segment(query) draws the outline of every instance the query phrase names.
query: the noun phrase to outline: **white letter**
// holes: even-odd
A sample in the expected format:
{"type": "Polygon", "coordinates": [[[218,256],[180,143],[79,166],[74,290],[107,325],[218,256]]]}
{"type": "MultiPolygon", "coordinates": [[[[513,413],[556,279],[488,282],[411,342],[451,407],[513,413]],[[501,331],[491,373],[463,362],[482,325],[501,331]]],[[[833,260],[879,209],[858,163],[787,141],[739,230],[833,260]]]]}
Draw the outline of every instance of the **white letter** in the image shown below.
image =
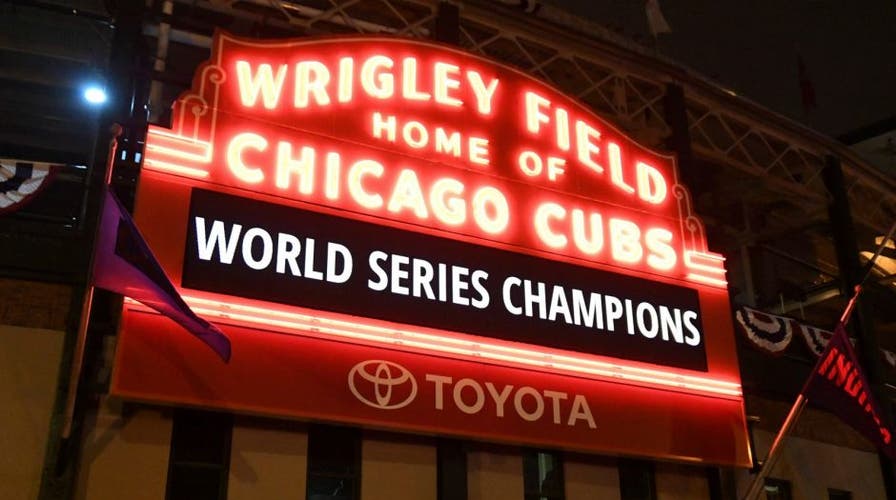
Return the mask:
{"type": "Polygon", "coordinates": [[[543,415],[544,407],[544,402],[540,393],[533,388],[532,387],[524,386],[517,391],[514,397],[514,405],[520,417],[531,422],[539,419],[543,415]],[[536,404],[535,412],[527,412],[522,405],[522,397],[529,394],[535,400],[536,404]]]}
{"type": "Polygon", "coordinates": [[[469,305],[469,298],[463,296],[462,293],[467,290],[469,286],[467,282],[461,278],[467,278],[470,269],[460,266],[451,266],[452,288],[452,303],[465,306],[469,305]]]}
{"type": "Polygon", "coordinates": [[[488,272],[481,270],[475,270],[472,274],[472,284],[475,291],[479,294],[479,298],[473,298],[471,303],[475,308],[484,309],[490,304],[490,297],[488,291],[481,282],[488,278],[488,272]]]}
{"type": "Polygon", "coordinates": [[[394,213],[398,213],[404,208],[410,208],[419,219],[427,219],[428,213],[422,191],[416,174],[413,170],[407,169],[403,169],[395,183],[391,197],[388,206],[388,210],[394,213]]]}
{"type": "Polygon", "coordinates": [[[576,120],[576,134],[577,156],[581,163],[598,173],[602,173],[604,169],[602,166],[595,162],[592,156],[598,154],[600,150],[592,141],[600,139],[600,133],[588,124],[580,120],[576,120]]]}
{"type": "Polygon", "coordinates": [[[607,330],[611,332],[615,331],[615,321],[623,316],[623,304],[617,297],[609,295],[604,295],[605,303],[605,308],[607,316],[607,330]]]}
{"type": "Polygon", "coordinates": [[[338,101],[342,103],[348,102],[352,100],[353,90],[353,74],[354,60],[350,57],[345,57],[340,59],[339,64],[338,95],[338,101]]]}
{"type": "Polygon", "coordinates": [[[577,420],[581,419],[585,420],[590,428],[595,429],[596,425],[586,399],[581,395],[576,395],[573,401],[571,412],[567,424],[569,426],[574,426],[577,420]]]}
{"type": "Polygon", "coordinates": [[[378,194],[371,194],[366,191],[362,184],[363,177],[370,175],[378,178],[382,176],[384,169],[383,165],[373,160],[359,160],[352,165],[349,169],[348,176],[348,189],[350,194],[355,201],[364,208],[375,209],[382,207],[383,203],[382,197],[378,194]]]}
{"type": "Polygon", "coordinates": [[[436,62],[434,66],[434,91],[435,101],[441,104],[452,106],[462,106],[462,101],[449,95],[449,91],[458,89],[460,85],[460,81],[455,77],[459,72],[459,67],[448,63],[436,62]]]}
{"type": "Polygon", "coordinates": [[[345,283],[351,276],[353,268],[353,263],[352,256],[348,248],[338,243],[328,242],[327,253],[327,262],[326,281],[333,283],[345,283]],[[337,275],[336,268],[336,262],[337,256],[341,256],[343,263],[342,272],[337,275]]]}
{"type": "Polygon", "coordinates": [[[420,149],[426,146],[429,141],[429,134],[423,124],[417,121],[411,120],[406,123],[402,128],[402,137],[409,146],[415,149],[420,149]]]}
{"type": "Polygon", "coordinates": [[[561,423],[560,416],[560,400],[566,400],[568,396],[566,393],[547,390],[544,391],[544,396],[552,401],[553,417],[553,421],[556,425],[561,423]]]}
{"type": "Polygon", "coordinates": [[[467,72],[467,78],[476,97],[477,105],[477,109],[480,114],[486,115],[490,114],[492,107],[492,100],[498,85],[498,79],[494,78],[490,81],[488,86],[486,87],[480,74],[472,69],[467,72]]]}
{"type": "Polygon", "coordinates": [[[680,344],[684,342],[684,337],[682,327],[682,319],[681,310],[675,307],[672,311],[666,306],[661,305],[659,309],[660,315],[660,321],[662,329],[662,338],[665,340],[669,340],[670,333],[675,342],[680,344]]]}
{"type": "Polygon", "coordinates": [[[538,304],[538,316],[541,320],[546,318],[546,286],[544,282],[537,282],[537,293],[534,293],[532,289],[532,280],[524,280],[523,284],[524,290],[524,304],[527,317],[533,317],[533,305],[538,304]]]}
{"type": "Polygon", "coordinates": [[[292,147],[290,143],[285,141],[280,141],[278,145],[276,179],[276,186],[281,189],[288,189],[290,182],[290,177],[292,173],[299,177],[299,187],[298,191],[302,194],[309,195],[313,193],[313,188],[315,165],[315,149],[306,146],[301,148],[300,159],[297,160],[292,158],[292,147]]]}
{"type": "Polygon", "coordinates": [[[686,343],[691,346],[696,346],[700,344],[701,340],[701,334],[694,322],[697,318],[696,312],[688,310],[684,312],[683,318],[685,323],[685,327],[690,334],[685,339],[686,343]]]}
{"type": "Polygon", "coordinates": [[[623,176],[623,171],[620,147],[611,141],[608,145],[608,153],[610,165],[611,182],[625,192],[631,194],[635,192],[635,189],[626,183],[623,176]]]}
{"type": "Polygon", "coordinates": [[[565,295],[565,291],[561,285],[554,285],[552,291],[551,301],[548,318],[551,321],[555,321],[558,314],[562,314],[566,323],[571,325],[572,319],[569,309],[568,302],[565,295]]]}
{"type": "Polygon", "coordinates": [[[640,229],[636,224],[627,220],[614,218],[609,220],[609,227],[611,238],[611,253],[614,260],[627,263],[636,263],[640,261],[643,255],[643,249],[640,243],[640,229]]]}
{"type": "Polygon", "coordinates": [[[226,264],[232,263],[236,247],[241,231],[242,226],[239,224],[233,224],[228,241],[224,234],[225,228],[223,222],[217,220],[213,221],[209,237],[207,237],[205,227],[205,219],[202,217],[195,217],[197,236],[198,255],[201,260],[209,261],[212,257],[216,245],[220,255],[219,262],[226,264]]]}
{"type": "Polygon", "coordinates": [[[488,150],[489,141],[485,138],[475,137],[470,137],[468,141],[469,160],[472,163],[480,165],[489,165],[488,150]]]}
{"type": "Polygon", "coordinates": [[[490,382],[485,383],[486,388],[496,404],[496,416],[503,419],[504,413],[504,406],[509,395],[513,387],[512,385],[505,385],[500,393],[497,392],[495,386],[490,382]]]}
{"type": "Polygon", "coordinates": [[[377,250],[370,253],[369,258],[369,267],[376,275],[379,281],[368,280],[368,288],[377,291],[382,291],[386,289],[388,285],[388,275],[378,262],[388,260],[388,254],[377,250]]]}
{"type": "Polygon", "coordinates": [[[393,66],[393,62],[391,58],[379,55],[374,55],[366,60],[362,65],[361,74],[361,81],[362,87],[370,96],[381,99],[387,99],[392,97],[394,93],[394,76],[389,72],[379,73],[381,69],[390,70],[393,66]]]}
{"type": "Polygon", "coordinates": [[[264,174],[261,169],[247,166],[243,163],[241,155],[242,151],[247,148],[253,148],[259,151],[264,151],[268,144],[265,138],[259,135],[247,132],[235,135],[228,145],[226,156],[228,166],[234,175],[245,183],[255,184],[261,182],[264,178],[264,174]]]}
{"type": "Polygon", "coordinates": [[[309,94],[313,94],[317,104],[323,106],[330,103],[329,97],[325,88],[330,79],[330,74],[328,68],[322,63],[318,61],[303,61],[296,64],[296,75],[294,103],[296,108],[304,108],[308,106],[309,100],[309,94]]]}
{"type": "Polygon", "coordinates": [[[315,244],[315,240],[311,238],[306,238],[305,240],[304,273],[306,278],[317,280],[323,280],[324,276],[323,272],[314,269],[315,250],[314,252],[315,244]]]}
{"type": "Polygon", "coordinates": [[[403,61],[402,90],[403,97],[408,100],[416,100],[425,101],[430,99],[430,94],[423,92],[417,91],[417,60],[413,57],[405,57],[403,61]]]}
{"type": "Polygon", "coordinates": [[[638,194],[643,200],[653,204],[660,204],[665,200],[667,193],[667,187],[665,179],[659,171],[652,166],[642,162],[637,162],[637,172],[638,194]]]}
{"type": "Polygon", "coordinates": [[[589,292],[589,301],[586,305],[583,292],[578,289],[572,289],[573,300],[574,322],[577,326],[583,324],[589,328],[593,326],[598,329],[603,329],[603,315],[601,301],[601,295],[593,292],[589,292]]]}
{"type": "Polygon", "coordinates": [[[471,379],[467,378],[462,378],[454,385],[453,394],[455,404],[462,412],[469,414],[474,414],[480,412],[484,405],[485,397],[482,388],[478,383],[471,379]],[[467,387],[472,388],[476,396],[475,403],[471,405],[467,405],[462,396],[462,390],[467,387]]]}
{"type": "Polygon", "coordinates": [[[670,231],[660,228],[653,228],[646,231],[645,236],[645,244],[650,253],[647,257],[646,261],[649,266],[659,270],[670,270],[676,263],[677,257],[674,249],[670,244],[674,235],[670,231]]]}
{"type": "Polygon", "coordinates": [[[380,112],[374,112],[372,118],[373,122],[372,127],[372,133],[374,138],[383,139],[382,134],[385,130],[386,138],[389,142],[396,142],[396,118],[394,115],[390,115],[384,120],[380,112]]]}
{"type": "Polygon", "coordinates": [[[276,272],[281,274],[285,273],[286,264],[289,263],[290,273],[294,276],[301,276],[296,259],[300,253],[301,249],[301,244],[299,239],[293,235],[285,233],[278,233],[277,250],[276,272]]]}
{"type": "Polygon", "coordinates": [[[242,247],[242,254],[244,262],[252,269],[259,270],[266,268],[271,262],[273,254],[273,242],[269,233],[263,229],[256,227],[248,229],[243,238],[242,247]],[[256,260],[252,252],[253,242],[255,238],[261,238],[262,244],[262,251],[261,258],[256,260]]]}
{"type": "Polygon", "coordinates": [[[656,337],[659,332],[659,321],[657,313],[652,304],[645,302],[641,302],[637,307],[635,313],[638,328],[641,334],[646,337],[652,339],[656,337]],[[646,324],[645,320],[645,316],[650,316],[649,325],[646,324]]]}
{"type": "Polygon", "coordinates": [[[497,234],[503,232],[509,222],[509,208],[508,203],[502,192],[495,188],[490,186],[486,186],[481,188],[475,193],[472,201],[474,219],[479,227],[484,231],[491,234],[497,234]],[[491,206],[494,215],[489,214],[488,206],[491,206]]]}
{"type": "Polygon", "coordinates": [[[461,153],[461,137],[460,132],[455,131],[448,135],[443,127],[436,127],[435,134],[435,151],[441,153],[450,154],[456,157],[459,157],[461,153]]]}
{"type": "Polygon", "coordinates": [[[400,284],[402,280],[407,280],[409,274],[406,268],[410,261],[409,257],[401,255],[393,254],[391,264],[391,277],[392,281],[391,292],[395,294],[404,295],[409,295],[410,291],[408,287],[400,284]]]}
{"type": "Polygon", "coordinates": [[[268,64],[259,64],[257,73],[253,76],[251,65],[246,61],[241,60],[236,62],[238,84],[242,104],[247,107],[254,107],[260,90],[264,107],[268,109],[273,109],[277,106],[287,68],[286,64],[279,65],[276,78],[274,79],[272,66],[268,64]]]}
{"type": "Polygon", "coordinates": [[[502,286],[502,290],[503,302],[506,310],[512,314],[517,315],[521,315],[523,311],[522,307],[513,305],[510,294],[510,289],[513,285],[518,287],[522,284],[519,278],[511,276],[511,277],[506,278],[502,286]]]}
{"type": "Polygon", "coordinates": [[[443,389],[445,384],[451,384],[453,378],[444,376],[430,374],[426,374],[425,378],[426,380],[434,383],[435,387],[435,408],[439,410],[443,410],[443,389]]]}
{"type": "Polygon", "coordinates": [[[435,295],[432,288],[431,283],[434,276],[434,270],[431,264],[425,260],[417,258],[412,260],[412,294],[416,297],[421,297],[421,289],[425,294],[426,298],[430,300],[435,300],[435,295]]]}
{"type": "Polygon", "coordinates": [[[592,211],[589,215],[589,222],[586,229],[585,216],[584,211],[580,209],[572,209],[572,227],[573,239],[577,248],[584,253],[590,255],[596,255],[601,251],[604,242],[602,218],[600,213],[592,211]],[[590,240],[586,233],[590,232],[590,240]]]}
{"type": "Polygon", "coordinates": [[[542,112],[541,108],[545,108],[550,106],[550,101],[533,92],[526,91],[525,96],[525,108],[527,129],[534,134],[538,133],[540,129],[540,123],[549,123],[549,116],[542,112]]]}
{"type": "Polygon", "coordinates": [[[445,223],[451,225],[459,225],[464,223],[466,218],[466,206],[461,196],[464,190],[464,184],[456,179],[448,178],[442,178],[433,183],[431,188],[429,197],[431,207],[437,219],[445,223]]]}
{"type": "Polygon", "coordinates": [[[549,247],[560,249],[566,247],[568,241],[567,237],[552,230],[550,226],[549,219],[565,220],[566,210],[560,205],[549,201],[538,206],[533,219],[536,233],[541,241],[549,247]]]}

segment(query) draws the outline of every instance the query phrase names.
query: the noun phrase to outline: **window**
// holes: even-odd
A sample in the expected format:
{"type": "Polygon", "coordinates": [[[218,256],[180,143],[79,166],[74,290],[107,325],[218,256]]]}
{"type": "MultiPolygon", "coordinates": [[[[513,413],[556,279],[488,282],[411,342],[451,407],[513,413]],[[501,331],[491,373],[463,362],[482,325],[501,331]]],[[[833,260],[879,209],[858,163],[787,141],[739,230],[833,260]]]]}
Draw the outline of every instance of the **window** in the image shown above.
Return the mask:
{"type": "Polygon", "coordinates": [[[524,494],[526,500],[565,500],[562,460],[560,455],[556,453],[533,451],[524,453],[523,460],[524,494]]]}
{"type": "Polygon", "coordinates": [[[203,411],[177,409],[174,413],[169,462],[168,478],[166,488],[166,500],[221,500],[226,499],[233,420],[232,415],[203,411]]]}
{"type": "Polygon", "coordinates": [[[464,442],[448,439],[439,439],[437,446],[437,500],[466,500],[468,496],[467,479],[467,457],[464,442]]]}
{"type": "Polygon", "coordinates": [[[308,442],[307,496],[307,500],[358,500],[360,496],[360,455],[361,435],[359,429],[318,425],[310,427],[308,442]]]}
{"type": "Polygon", "coordinates": [[[791,500],[792,498],[790,482],[782,479],[766,478],[764,489],[767,500],[791,500]]]}
{"type": "Polygon", "coordinates": [[[834,489],[828,488],[828,500],[852,500],[852,493],[844,490],[834,489]]]}
{"type": "Polygon", "coordinates": [[[621,500],[656,500],[655,476],[653,463],[641,460],[627,459],[620,459],[618,467],[619,471],[620,493],[621,500]]]}

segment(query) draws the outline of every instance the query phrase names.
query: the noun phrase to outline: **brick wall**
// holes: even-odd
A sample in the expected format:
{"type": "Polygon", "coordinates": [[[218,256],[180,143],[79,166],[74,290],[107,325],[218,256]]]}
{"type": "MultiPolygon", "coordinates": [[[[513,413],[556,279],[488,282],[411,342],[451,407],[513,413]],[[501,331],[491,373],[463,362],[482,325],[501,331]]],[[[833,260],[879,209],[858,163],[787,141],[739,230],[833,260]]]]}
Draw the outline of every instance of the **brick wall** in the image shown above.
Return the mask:
{"type": "Polygon", "coordinates": [[[67,285],[44,283],[0,278],[0,324],[36,328],[59,330],[65,330],[67,318],[71,302],[72,287],[67,285]]]}

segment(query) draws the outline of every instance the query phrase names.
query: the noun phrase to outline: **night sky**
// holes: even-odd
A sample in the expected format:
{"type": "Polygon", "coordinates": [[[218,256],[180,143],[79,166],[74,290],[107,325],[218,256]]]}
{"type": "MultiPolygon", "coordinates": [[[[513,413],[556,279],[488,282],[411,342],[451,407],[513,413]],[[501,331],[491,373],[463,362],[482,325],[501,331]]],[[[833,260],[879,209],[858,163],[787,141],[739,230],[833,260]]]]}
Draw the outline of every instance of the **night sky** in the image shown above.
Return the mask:
{"type": "MultiPolygon", "coordinates": [[[[840,135],[896,115],[896,0],[783,0],[740,1],[730,0],[658,0],[673,33],[659,36],[658,47],[660,53],[695,69],[726,87],[769,108],[832,136],[840,135]],[[816,96],[817,107],[804,117],[797,68],[798,50],[802,57],[816,96]]],[[[646,44],[652,44],[642,0],[547,0],[547,4],[555,5],[646,44]]]]}

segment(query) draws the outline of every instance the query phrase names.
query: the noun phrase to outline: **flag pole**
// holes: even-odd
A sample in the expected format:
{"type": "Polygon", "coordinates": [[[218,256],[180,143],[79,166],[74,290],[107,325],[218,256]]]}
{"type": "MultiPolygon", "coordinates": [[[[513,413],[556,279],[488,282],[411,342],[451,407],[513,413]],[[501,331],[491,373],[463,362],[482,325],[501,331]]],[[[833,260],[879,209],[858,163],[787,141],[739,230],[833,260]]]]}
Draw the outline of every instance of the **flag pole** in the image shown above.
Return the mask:
{"type": "MultiPolygon", "coordinates": [[[[775,438],[767,454],[767,458],[762,464],[761,468],[744,497],[744,500],[752,500],[758,497],[766,478],[779,458],[783,443],[790,433],[809,400],[804,395],[812,378],[810,374],[775,438]]],[[[840,318],[839,324],[845,325],[853,310],[859,296],[875,262],[896,230],[896,223],[894,223],[868,263],[868,268],[859,284],[855,286],[854,292],[840,318]]],[[[823,360],[819,357],[819,363],[823,360]]]]}
{"type": "Polygon", "coordinates": [[[91,253],[88,268],[86,289],[83,298],[80,317],[69,378],[68,390],[63,418],[61,437],[68,440],[71,436],[74,417],[74,412],[82,369],[87,333],[95,288],[93,282],[93,270],[95,262],[95,253],[94,249],[99,233],[105,199],[105,191],[111,183],[113,166],[117,152],[118,139],[122,133],[122,127],[116,123],[112,127],[104,173],[103,192],[100,198],[98,214],[91,246],[91,253]]]}
{"type": "MultiPolygon", "coordinates": [[[[744,500],[752,500],[758,497],[766,478],[778,460],[782,446],[809,400],[803,395],[811,378],[811,373],[790,410],[768,451],[766,460],[762,464],[761,468],[744,497],[744,500]]],[[[840,319],[840,323],[845,324],[851,313],[862,290],[861,285],[856,285],[854,294],[848,303],[840,319]]]]}

